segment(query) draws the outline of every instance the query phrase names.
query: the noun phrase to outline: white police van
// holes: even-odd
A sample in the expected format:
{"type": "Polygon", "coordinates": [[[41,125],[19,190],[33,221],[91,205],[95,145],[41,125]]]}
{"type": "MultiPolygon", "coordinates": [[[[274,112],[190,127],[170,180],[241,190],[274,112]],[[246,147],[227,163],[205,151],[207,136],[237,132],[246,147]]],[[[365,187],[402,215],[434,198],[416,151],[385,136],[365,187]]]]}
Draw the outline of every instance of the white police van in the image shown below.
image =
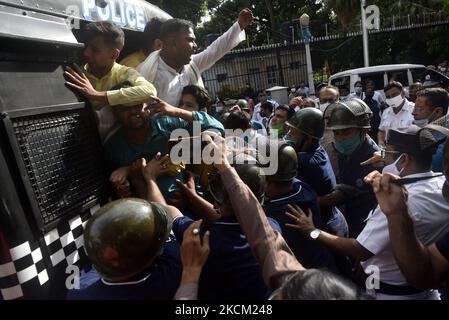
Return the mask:
{"type": "Polygon", "coordinates": [[[419,79],[426,69],[424,65],[408,64],[395,64],[393,65],[383,65],[349,70],[332,75],[329,79],[329,84],[338,87],[346,87],[350,89],[350,92],[354,92],[354,87],[357,81],[361,81],[365,83],[368,80],[374,80],[376,87],[376,91],[383,91],[384,87],[393,80],[401,82],[405,88],[407,88],[419,79]]]}
{"type": "Polygon", "coordinates": [[[98,206],[107,201],[108,193],[106,179],[101,156],[101,146],[92,109],[65,87],[63,66],[77,62],[85,45],[79,41],[82,27],[90,21],[110,20],[124,29],[126,37],[126,50],[131,51],[139,46],[138,39],[147,22],[156,17],[165,20],[171,17],[159,8],[141,0],[0,0],[0,179],[1,183],[0,194],[0,300],[23,299],[63,299],[68,288],[76,287],[78,269],[88,263],[83,248],[83,230],[87,220],[98,206]]]}

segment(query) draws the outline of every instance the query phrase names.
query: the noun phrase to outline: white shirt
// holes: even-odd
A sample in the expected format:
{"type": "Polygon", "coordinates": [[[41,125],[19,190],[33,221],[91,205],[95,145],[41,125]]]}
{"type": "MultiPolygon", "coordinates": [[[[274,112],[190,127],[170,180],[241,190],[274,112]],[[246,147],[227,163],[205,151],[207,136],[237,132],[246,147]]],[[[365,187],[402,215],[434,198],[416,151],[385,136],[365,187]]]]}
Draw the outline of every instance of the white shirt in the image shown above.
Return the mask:
{"type": "Polygon", "coordinates": [[[392,107],[389,107],[383,112],[380,125],[378,129],[387,133],[390,130],[406,129],[412,125],[414,121],[414,117],[412,114],[414,108],[414,104],[406,99],[404,105],[399,113],[395,114],[392,107]]]}
{"type": "MultiPolygon", "coordinates": [[[[261,107],[262,103],[258,103],[254,108],[252,120],[255,121],[257,121],[263,123],[262,119],[264,118],[260,115],[261,107]]],[[[268,100],[266,101],[272,103],[273,107],[273,113],[279,105],[276,101],[272,100],[268,100]]]]}
{"type": "MultiPolygon", "coordinates": [[[[431,179],[417,182],[406,186],[408,193],[408,201],[409,213],[413,221],[418,239],[426,246],[432,244],[449,231],[449,204],[444,198],[441,191],[443,185],[445,181],[445,177],[436,177],[431,179]]],[[[406,279],[400,270],[396,262],[390,242],[388,222],[386,217],[378,206],[368,217],[366,226],[356,240],[369,251],[375,255],[361,264],[365,270],[370,266],[377,266],[380,271],[380,281],[393,285],[407,285],[406,279]]],[[[407,178],[430,176],[437,175],[431,171],[427,173],[417,174],[408,176],[407,178]]]]}
{"type": "MultiPolygon", "coordinates": [[[[180,102],[183,88],[188,85],[197,83],[191,83],[191,78],[188,72],[186,72],[187,68],[191,68],[191,66],[187,65],[179,72],[170,67],[159,57],[157,71],[153,84],[157,90],[157,96],[161,99],[174,106],[178,106],[180,102]]],[[[198,54],[192,55],[192,61],[201,73],[213,66],[221,58],[246,38],[245,32],[241,30],[239,23],[237,21],[229,30],[216,40],[202,52],[198,54]]],[[[146,77],[148,75],[142,74],[146,77]]]]}

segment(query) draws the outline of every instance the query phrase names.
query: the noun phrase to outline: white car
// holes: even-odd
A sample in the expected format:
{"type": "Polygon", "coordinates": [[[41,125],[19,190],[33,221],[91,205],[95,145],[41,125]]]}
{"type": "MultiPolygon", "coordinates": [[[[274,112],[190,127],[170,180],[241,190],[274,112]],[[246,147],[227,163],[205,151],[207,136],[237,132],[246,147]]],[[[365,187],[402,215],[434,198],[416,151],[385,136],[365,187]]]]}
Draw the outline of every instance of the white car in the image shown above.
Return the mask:
{"type": "Polygon", "coordinates": [[[400,81],[407,91],[410,85],[417,81],[426,69],[425,65],[405,64],[397,64],[395,65],[383,65],[349,70],[332,75],[329,80],[329,84],[338,87],[344,86],[349,88],[350,92],[354,92],[354,86],[357,81],[361,81],[365,84],[367,80],[373,80],[376,86],[375,89],[383,95],[383,89],[390,81],[400,81]]]}

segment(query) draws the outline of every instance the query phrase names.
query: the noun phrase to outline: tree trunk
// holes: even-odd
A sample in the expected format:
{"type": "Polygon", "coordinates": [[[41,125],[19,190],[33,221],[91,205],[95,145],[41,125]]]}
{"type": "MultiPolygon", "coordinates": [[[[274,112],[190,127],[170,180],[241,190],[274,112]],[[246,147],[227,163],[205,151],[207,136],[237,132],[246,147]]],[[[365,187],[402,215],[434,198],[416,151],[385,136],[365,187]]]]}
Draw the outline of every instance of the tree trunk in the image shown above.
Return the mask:
{"type": "Polygon", "coordinates": [[[271,33],[273,37],[275,43],[279,41],[276,19],[275,20],[274,9],[271,0],[265,0],[265,3],[269,14],[270,20],[271,29],[271,33]]]}

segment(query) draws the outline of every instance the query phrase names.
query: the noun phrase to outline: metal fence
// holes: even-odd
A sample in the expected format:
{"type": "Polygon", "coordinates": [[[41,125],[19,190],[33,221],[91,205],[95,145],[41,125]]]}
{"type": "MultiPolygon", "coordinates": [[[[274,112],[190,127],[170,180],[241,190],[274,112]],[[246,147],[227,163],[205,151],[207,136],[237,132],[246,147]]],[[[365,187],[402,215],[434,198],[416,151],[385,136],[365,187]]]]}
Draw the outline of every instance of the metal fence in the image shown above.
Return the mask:
{"type": "MultiPolygon", "coordinates": [[[[304,43],[301,39],[291,44],[278,44],[235,50],[228,54],[210,69],[203,73],[205,84],[212,96],[222,98],[236,98],[241,97],[247,84],[255,91],[276,86],[295,86],[303,82],[307,83],[307,72],[304,43]]],[[[423,13],[419,15],[396,16],[385,18],[381,17],[379,29],[368,32],[373,35],[441,25],[447,25],[449,21],[448,17],[437,13],[423,13]]],[[[333,30],[329,33],[327,28],[324,36],[312,38],[311,43],[331,41],[361,36],[362,32],[355,25],[354,28],[348,28],[349,32],[337,33],[333,30]]],[[[314,74],[315,84],[326,82],[329,76],[321,64],[314,65],[314,74]]]]}
{"type": "Polygon", "coordinates": [[[252,89],[256,90],[268,88],[276,86],[295,86],[302,82],[307,82],[307,72],[304,46],[300,44],[286,46],[284,45],[274,45],[235,51],[227,55],[214,66],[210,69],[203,73],[205,84],[211,94],[223,98],[232,97],[237,99],[236,95],[241,95],[248,83],[252,89]]]}

